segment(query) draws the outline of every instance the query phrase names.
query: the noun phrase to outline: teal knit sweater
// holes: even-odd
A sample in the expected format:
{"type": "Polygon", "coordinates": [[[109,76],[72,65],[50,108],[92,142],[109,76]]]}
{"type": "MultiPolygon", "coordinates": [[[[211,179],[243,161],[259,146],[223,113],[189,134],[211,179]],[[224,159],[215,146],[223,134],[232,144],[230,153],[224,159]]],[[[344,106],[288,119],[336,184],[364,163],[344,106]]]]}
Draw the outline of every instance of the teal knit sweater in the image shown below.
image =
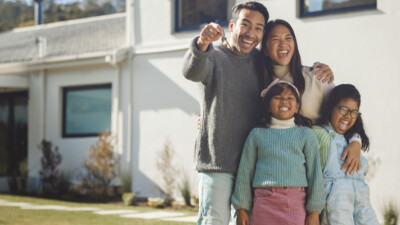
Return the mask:
{"type": "Polygon", "coordinates": [[[249,135],[244,146],[236,179],[235,189],[231,199],[232,203],[236,209],[242,209],[251,210],[253,201],[252,188],[277,187],[307,187],[307,201],[306,208],[307,212],[321,212],[325,204],[325,196],[318,149],[318,141],[310,128],[298,126],[286,129],[260,128],[254,128],[249,135]]]}

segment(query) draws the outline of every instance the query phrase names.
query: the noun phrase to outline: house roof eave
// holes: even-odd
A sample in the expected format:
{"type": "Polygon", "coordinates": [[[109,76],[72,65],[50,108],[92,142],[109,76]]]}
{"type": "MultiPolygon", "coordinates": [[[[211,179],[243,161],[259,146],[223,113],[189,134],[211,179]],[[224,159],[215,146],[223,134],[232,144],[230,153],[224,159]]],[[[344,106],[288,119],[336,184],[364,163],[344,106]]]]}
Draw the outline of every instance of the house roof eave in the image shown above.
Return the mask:
{"type": "Polygon", "coordinates": [[[107,51],[75,54],[73,55],[54,57],[46,57],[26,62],[17,62],[0,64],[0,74],[17,74],[40,70],[51,69],[57,69],[91,65],[108,64],[115,66],[120,63],[126,60],[129,47],[124,46],[124,47],[119,48],[112,51],[107,51]]]}

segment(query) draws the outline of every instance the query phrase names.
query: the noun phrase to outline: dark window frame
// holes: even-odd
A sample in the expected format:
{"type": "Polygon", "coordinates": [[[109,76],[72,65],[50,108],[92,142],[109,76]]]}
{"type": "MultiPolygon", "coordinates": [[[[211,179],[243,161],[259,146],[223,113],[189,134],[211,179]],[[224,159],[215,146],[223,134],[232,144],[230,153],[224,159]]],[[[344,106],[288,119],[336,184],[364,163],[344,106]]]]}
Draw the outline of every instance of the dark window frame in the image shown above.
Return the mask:
{"type": "MultiPolygon", "coordinates": [[[[182,32],[189,31],[200,30],[204,27],[201,27],[205,24],[200,24],[195,26],[187,27],[181,27],[179,26],[180,18],[180,1],[182,0],[175,0],[175,14],[174,19],[175,17],[175,22],[174,31],[177,32],[182,32]]],[[[225,21],[219,22],[217,23],[223,27],[227,27],[229,24],[230,19],[229,16],[231,15],[227,15],[227,20],[225,21]]]]}
{"type": "MultiPolygon", "coordinates": [[[[300,0],[300,14],[299,14],[302,18],[318,16],[326,15],[330,15],[334,14],[350,12],[357,11],[366,10],[377,9],[377,1],[374,2],[376,3],[361,5],[363,6],[353,6],[336,9],[332,9],[319,11],[315,12],[305,12],[305,1],[307,0],[300,0]]],[[[322,1],[324,0],[320,0],[322,1]]]]}
{"type": "MultiPolygon", "coordinates": [[[[95,137],[99,135],[99,133],[87,133],[71,134],[67,134],[66,131],[66,111],[67,101],[66,97],[68,91],[85,90],[99,89],[110,88],[112,92],[112,85],[113,84],[110,83],[106,84],[90,85],[78,86],[68,87],[64,87],[62,91],[62,95],[63,100],[62,107],[62,138],[92,137],[95,137]]],[[[111,132],[111,131],[112,130],[108,131],[111,132]]],[[[111,114],[110,117],[111,119],[111,114]]]]}

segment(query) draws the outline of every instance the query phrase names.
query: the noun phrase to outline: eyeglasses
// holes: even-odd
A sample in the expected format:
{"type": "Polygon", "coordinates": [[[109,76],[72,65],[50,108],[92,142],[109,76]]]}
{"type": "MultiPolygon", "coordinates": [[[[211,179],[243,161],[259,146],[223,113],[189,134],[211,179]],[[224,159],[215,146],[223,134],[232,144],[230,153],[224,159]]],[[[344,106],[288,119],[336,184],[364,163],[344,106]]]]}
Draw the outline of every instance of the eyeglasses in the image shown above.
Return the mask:
{"type": "Polygon", "coordinates": [[[337,106],[337,108],[338,108],[341,115],[347,115],[350,111],[350,114],[351,118],[356,119],[358,119],[356,118],[362,114],[359,111],[355,110],[351,110],[348,108],[344,106],[337,106]]]}

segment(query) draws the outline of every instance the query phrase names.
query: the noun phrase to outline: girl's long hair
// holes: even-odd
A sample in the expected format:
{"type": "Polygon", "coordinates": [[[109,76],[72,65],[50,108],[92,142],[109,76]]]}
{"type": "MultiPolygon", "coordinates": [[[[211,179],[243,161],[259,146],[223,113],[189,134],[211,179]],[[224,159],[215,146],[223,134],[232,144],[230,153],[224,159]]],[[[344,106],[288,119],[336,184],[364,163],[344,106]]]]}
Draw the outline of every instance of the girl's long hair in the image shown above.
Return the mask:
{"type": "MultiPolygon", "coordinates": [[[[273,97],[282,93],[285,89],[289,89],[293,94],[295,97],[297,102],[300,103],[299,112],[301,107],[301,103],[300,96],[299,97],[293,87],[287,84],[283,83],[279,83],[279,84],[274,85],[268,92],[263,100],[263,108],[266,109],[264,115],[263,114],[263,119],[261,124],[260,127],[264,127],[267,128],[271,126],[271,121],[272,115],[270,107],[270,102],[272,98],[273,97]]],[[[296,125],[303,126],[311,127],[312,123],[313,122],[309,119],[303,116],[298,112],[294,115],[296,125]]]]}
{"type": "Polygon", "coordinates": [[[271,84],[274,73],[273,66],[272,68],[273,63],[267,55],[267,44],[268,37],[273,28],[279,25],[282,25],[288,28],[293,38],[295,45],[294,53],[291,60],[289,64],[289,70],[291,74],[293,79],[293,83],[298,89],[301,95],[305,89],[305,81],[302,72],[302,68],[301,59],[299,51],[296,37],[293,29],[289,23],[280,19],[276,19],[278,20],[273,20],[267,23],[261,44],[261,56],[263,63],[259,64],[260,66],[260,70],[264,75],[264,79],[267,84],[271,84]]]}
{"type": "MultiPolygon", "coordinates": [[[[338,104],[341,100],[350,98],[354,100],[358,103],[358,107],[360,107],[361,101],[361,97],[359,91],[353,85],[349,84],[343,84],[335,87],[330,93],[328,99],[325,104],[322,108],[322,115],[318,123],[318,124],[322,125],[326,125],[331,119],[333,111],[338,104]]],[[[344,135],[348,143],[351,137],[356,133],[360,135],[362,140],[362,151],[368,151],[370,145],[368,136],[366,134],[363,123],[361,113],[357,118],[354,124],[350,129],[346,131],[344,135]]]]}

